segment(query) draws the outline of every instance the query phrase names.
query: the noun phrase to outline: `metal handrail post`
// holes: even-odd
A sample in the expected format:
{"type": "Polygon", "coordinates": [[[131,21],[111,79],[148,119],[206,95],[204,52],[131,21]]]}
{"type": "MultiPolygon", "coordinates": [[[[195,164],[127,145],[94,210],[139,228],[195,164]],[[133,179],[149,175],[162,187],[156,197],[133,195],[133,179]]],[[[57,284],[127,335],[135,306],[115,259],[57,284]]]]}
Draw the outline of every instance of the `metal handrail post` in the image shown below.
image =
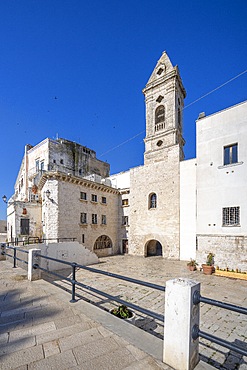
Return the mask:
{"type": "Polygon", "coordinates": [[[16,249],[14,246],[14,251],[13,260],[14,258],[13,264],[14,262],[13,268],[16,268],[16,249]]]}
{"type": "Polygon", "coordinates": [[[74,261],[71,266],[72,268],[72,278],[71,282],[72,286],[72,299],[70,301],[71,303],[75,303],[76,302],[75,295],[76,278],[76,267],[77,265],[74,261]]]}

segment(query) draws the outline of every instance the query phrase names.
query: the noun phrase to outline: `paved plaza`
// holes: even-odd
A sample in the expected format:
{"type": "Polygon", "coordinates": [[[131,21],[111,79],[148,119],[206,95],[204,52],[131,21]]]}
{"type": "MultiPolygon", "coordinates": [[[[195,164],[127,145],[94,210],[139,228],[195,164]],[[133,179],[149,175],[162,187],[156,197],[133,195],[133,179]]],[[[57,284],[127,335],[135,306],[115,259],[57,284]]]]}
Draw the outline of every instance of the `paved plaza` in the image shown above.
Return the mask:
{"type": "MultiPolygon", "coordinates": [[[[83,369],[90,370],[107,369],[111,370],[126,369],[134,370],[169,369],[169,367],[161,362],[162,354],[163,323],[149,315],[144,314],[136,310],[134,324],[123,322],[107,312],[118,304],[111,298],[100,295],[97,291],[102,291],[112,296],[126,301],[160,315],[164,315],[164,292],[83,270],[76,271],[76,279],[86,286],[82,288],[76,288],[77,303],[70,303],[71,294],[67,292],[71,287],[66,281],[50,275],[44,275],[42,280],[28,282],[25,270],[18,268],[13,270],[11,262],[1,260],[0,265],[0,369],[83,369]]],[[[199,271],[189,273],[185,262],[166,261],[161,257],[151,257],[116,256],[100,259],[100,264],[92,266],[98,269],[165,286],[166,281],[178,277],[186,277],[201,283],[201,294],[206,297],[215,299],[241,306],[247,307],[247,281],[204,275],[199,271]]],[[[201,330],[247,348],[247,316],[204,304],[201,304],[201,330]]],[[[200,338],[200,351],[201,361],[196,369],[200,370],[207,367],[206,363],[211,364],[214,368],[247,370],[247,358],[200,338]]],[[[70,271],[65,270],[60,273],[70,277],[70,271]]]]}

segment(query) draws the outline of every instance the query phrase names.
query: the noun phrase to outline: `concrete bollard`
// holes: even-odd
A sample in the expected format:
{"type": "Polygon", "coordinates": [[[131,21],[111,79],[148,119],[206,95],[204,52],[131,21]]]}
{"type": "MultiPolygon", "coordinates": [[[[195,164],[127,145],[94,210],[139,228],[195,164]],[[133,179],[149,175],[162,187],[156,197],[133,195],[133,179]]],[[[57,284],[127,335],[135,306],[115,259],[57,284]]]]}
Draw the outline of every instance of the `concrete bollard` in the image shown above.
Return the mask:
{"type": "Polygon", "coordinates": [[[6,245],[3,243],[2,242],[0,249],[0,261],[2,260],[6,260],[6,254],[5,256],[6,250],[6,245]]]}
{"type": "Polygon", "coordinates": [[[33,280],[37,280],[41,278],[41,270],[39,269],[34,269],[33,266],[34,264],[38,264],[40,267],[41,261],[41,257],[39,257],[36,255],[41,253],[41,250],[39,249],[31,249],[29,250],[28,259],[28,280],[33,281],[33,280]]]}
{"type": "Polygon", "coordinates": [[[167,281],[166,285],[165,304],[165,323],[163,357],[164,362],[176,370],[193,370],[199,362],[199,339],[193,340],[192,337],[192,329],[194,325],[199,325],[199,317],[200,311],[199,304],[195,305],[193,303],[193,295],[195,291],[200,291],[200,283],[195,282],[187,279],[179,278],[173,280],[167,281]]]}

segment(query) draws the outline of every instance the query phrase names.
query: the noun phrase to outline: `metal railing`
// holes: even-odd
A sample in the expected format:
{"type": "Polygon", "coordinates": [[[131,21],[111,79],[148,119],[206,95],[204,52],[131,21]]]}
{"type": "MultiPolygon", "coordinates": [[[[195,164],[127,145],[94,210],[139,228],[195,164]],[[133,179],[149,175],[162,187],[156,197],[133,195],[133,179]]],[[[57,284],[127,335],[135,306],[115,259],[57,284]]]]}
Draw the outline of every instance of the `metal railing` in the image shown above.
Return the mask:
{"type": "Polygon", "coordinates": [[[4,244],[8,247],[13,246],[19,246],[19,245],[23,246],[31,244],[42,244],[48,242],[55,242],[59,243],[61,242],[72,241],[72,242],[76,241],[77,238],[72,237],[70,238],[43,238],[37,237],[33,236],[35,237],[28,237],[28,238],[24,240],[20,240],[17,238],[10,242],[1,243],[4,244]]]}
{"type": "MultiPolygon", "coordinates": [[[[199,337],[203,338],[240,354],[244,356],[247,356],[247,350],[244,349],[236,345],[232,344],[232,343],[221,338],[216,337],[210,334],[200,330],[199,326],[195,325],[192,329],[192,336],[193,340],[195,340],[199,337]]],[[[247,315],[247,308],[242,307],[234,305],[220,301],[215,300],[205,297],[201,296],[199,291],[195,291],[194,295],[193,296],[193,303],[196,305],[200,303],[204,303],[208,304],[225,309],[242,314],[247,315]]]]}
{"type": "Polygon", "coordinates": [[[26,250],[23,250],[19,248],[9,246],[8,249],[14,250],[13,255],[6,252],[6,249],[4,252],[4,250],[0,253],[3,255],[13,258],[13,268],[14,268],[18,267],[16,265],[16,261],[19,261],[24,263],[28,265],[28,261],[22,259],[18,257],[17,256],[17,252],[19,252],[27,254],[30,253],[26,250]]]}
{"type": "Polygon", "coordinates": [[[128,307],[147,315],[152,317],[164,323],[164,315],[161,315],[154,312],[138,306],[132,303],[128,302],[102,291],[82,283],[76,280],[76,273],[77,269],[83,269],[95,273],[104,275],[129,282],[135,284],[144,286],[164,292],[166,287],[140,280],[112,273],[86,266],[78,264],[74,262],[69,262],[46,256],[37,253],[36,256],[42,258],[50,260],[71,266],[71,274],[72,278],[65,277],[53,271],[48,271],[47,269],[43,268],[37,264],[32,265],[34,266],[32,267],[56,276],[71,283],[71,298],[70,302],[76,302],[76,286],[77,286],[90,291],[96,293],[109,299],[117,302],[121,304],[128,305],[128,307]]]}

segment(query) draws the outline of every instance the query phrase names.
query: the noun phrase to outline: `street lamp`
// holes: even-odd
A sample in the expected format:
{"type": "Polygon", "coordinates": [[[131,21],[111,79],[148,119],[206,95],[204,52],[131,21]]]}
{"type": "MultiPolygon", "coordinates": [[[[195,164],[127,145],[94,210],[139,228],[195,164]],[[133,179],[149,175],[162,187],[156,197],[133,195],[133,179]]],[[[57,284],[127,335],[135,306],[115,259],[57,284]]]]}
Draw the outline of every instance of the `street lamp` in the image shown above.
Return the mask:
{"type": "Polygon", "coordinates": [[[3,196],[2,197],[3,202],[4,200],[4,203],[7,203],[7,196],[5,195],[3,196]]]}
{"type": "Polygon", "coordinates": [[[46,193],[47,198],[49,199],[51,192],[48,190],[50,189],[46,190],[45,195],[46,193]]]}

